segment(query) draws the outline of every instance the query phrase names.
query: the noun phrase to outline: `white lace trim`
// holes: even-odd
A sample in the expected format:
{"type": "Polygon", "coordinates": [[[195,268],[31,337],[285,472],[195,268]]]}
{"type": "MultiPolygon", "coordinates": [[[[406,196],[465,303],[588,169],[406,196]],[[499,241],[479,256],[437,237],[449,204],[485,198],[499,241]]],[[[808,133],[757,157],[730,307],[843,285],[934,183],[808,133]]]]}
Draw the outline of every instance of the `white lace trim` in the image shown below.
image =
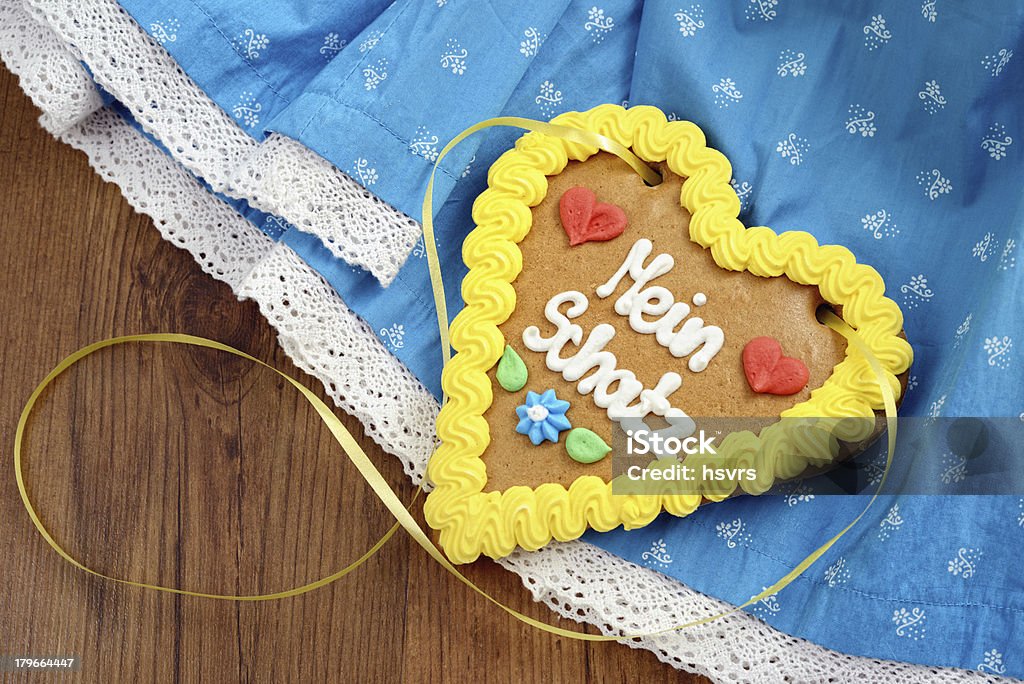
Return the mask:
{"type": "MultiPolygon", "coordinates": [[[[380,343],[369,328],[348,309],[334,291],[288,247],[275,244],[225,204],[207,193],[195,179],[112,112],[102,109],[71,128],[56,126],[65,141],[84,151],[104,179],[117,183],[132,206],[152,217],[164,238],[188,250],[207,273],[230,284],[240,296],[252,297],[278,331],[281,345],[298,366],[318,377],[337,404],[360,419],[378,442],[401,459],[414,480],[420,478],[432,445],[432,425],[437,406],[432,397],[380,343]]],[[[498,562],[521,577],[533,596],[563,616],[596,625],[604,634],[655,631],[719,612],[727,606],[665,576],[580,541],[552,545],[533,553],[519,551],[498,562]]],[[[647,649],[676,668],[706,675],[718,681],[741,682],[787,681],[814,682],[890,681],[894,682],[1011,681],[964,670],[927,667],[844,655],[784,634],[743,612],[706,625],[655,638],[626,642],[630,647],[647,649]]],[[[92,85],[54,71],[73,62],[54,57],[50,68],[35,68],[51,58],[33,54],[31,45],[52,45],[46,27],[25,20],[27,15],[12,10],[9,0],[0,0],[0,19],[5,19],[0,35],[0,54],[30,94],[50,93],[47,83],[77,83],[86,93],[92,85]]],[[[72,121],[63,104],[77,98],[33,96],[51,121],[72,121]]]]}
{"type": "Polygon", "coordinates": [[[37,16],[42,17],[70,51],[88,65],[97,81],[131,111],[133,117],[175,154],[176,159],[218,191],[247,200],[253,206],[276,215],[317,236],[335,256],[367,269],[386,285],[393,279],[421,233],[417,222],[381,201],[345,174],[301,144],[276,134],[261,144],[251,138],[186,75],[166,51],[137,24],[115,0],[27,0],[37,16]]]}
{"type": "Polygon", "coordinates": [[[322,381],[327,392],[337,405],[360,420],[367,432],[378,444],[401,460],[407,473],[416,484],[423,480],[426,461],[435,446],[434,424],[439,406],[435,399],[395,356],[388,352],[370,327],[347,308],[335,291],[288,246],[280,244],[251,273],[236,291],[239,296],[256,299],[263,314],[277,330],[280,344],[298,367],[322,381]]]}
{"type": "Polygon", "coordinates": [[[131,206],[138,211],[151,217],[164,239],[188,251],[205,272],[237,289],[245,282],[247,274],[275,247],[275,242],[254,227],[229,206],[206,192],[190,173],[160,152],[117,114],[102,108],[80,124],[64,132],[59,138],[87,154],[90,164],[104,180],[116,183],[131,206]]]}
{"type": "MultiPolygon", "coordinates": [[[[1009,682],[1014,680],[953,668],[936,668],[846,655],[780,632],[747,613],[739,612],[706,624],[651,638],[623,641],[629,647],[646,649],[675,668],[702,674],[719,682],[874,682],[928,684],[955,682],[1009,682]]],[[[592,545],[579,541],[552,544],[536,552],[518,551],[498,563],[519,575],[535,598],[566,618],[595,625],[605,635],[648,633],[664,630],[726,611],[732,606],[693,590],[673,578],[632,563],[592,545]]]]}
{"type": "Polygon", "coordinates": [[[21,86],[43,113],[41,123],[52,133],[57,134],[82,121],[87,116],[102,106],[102,101],[92,80],[85,69],[53,32],[37,22],[20,0],[0,0],[0,44],[4,45],[3,58],[9,69],[20,77],[21,86]]]}
{"type": "Polygon", "coordinates": [[[392,208],[307,147],[292,139],[275,133],[256,146],[248,162],[240,167],[232,181],[235,193],[251,198],[257,198],[265,211],[283,217],[304,231],[318,236],[333,255],[366,268],[385,285],[389,285],[410,253],[422,231],[418,222],[392,208]],[[289,215],[281,213],[286,207],[289,215]]]}

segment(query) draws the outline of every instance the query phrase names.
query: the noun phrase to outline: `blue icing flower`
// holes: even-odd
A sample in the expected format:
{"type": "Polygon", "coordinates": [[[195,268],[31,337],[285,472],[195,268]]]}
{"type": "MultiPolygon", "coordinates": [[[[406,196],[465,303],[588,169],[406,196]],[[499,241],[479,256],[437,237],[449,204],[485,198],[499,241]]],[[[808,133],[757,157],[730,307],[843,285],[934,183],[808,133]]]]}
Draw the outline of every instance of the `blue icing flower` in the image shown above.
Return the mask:
{"type": "Polygon", "coordinates": [[[517,433],[528,435],[533,445],[540,445],[545,439],[554,443],[558,442],[560,432],[571,429],[571,425],[565,414],[570,406],[570,402],[557,399],[554,389],[549,389],[540,395],[531,391],[527,392],[526,403],[517,407],[516,412],[520,420],[516,428],[517,433]]]}

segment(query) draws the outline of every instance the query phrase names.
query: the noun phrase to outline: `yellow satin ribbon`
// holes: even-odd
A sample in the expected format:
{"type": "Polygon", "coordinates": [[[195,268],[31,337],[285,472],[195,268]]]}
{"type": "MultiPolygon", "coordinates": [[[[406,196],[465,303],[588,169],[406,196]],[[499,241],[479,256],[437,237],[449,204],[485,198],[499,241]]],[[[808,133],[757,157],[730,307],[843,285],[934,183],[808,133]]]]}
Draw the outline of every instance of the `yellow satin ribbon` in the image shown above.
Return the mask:
{"type": "Polygon", "coordinates": [[[389,501],[384,501],[399,520],[361,557],[341,570],[321,579],[294,589],[262,595],[225,595],[152,585],[147,583],[113,577],[91,569],[70,555],[53,537],[43,524],[29,497],[23,474],[22,449],[24,435],[30,414],[46,387],[60,375],[82,359],[104,348],[131,342],[161,342],[203,347],[223,351],[242,357],[276,373],[298,389],[320,416],[336,440],[377,494],[383,499],[385,492],[391,496],[414,527],[416,524],[356,441],[329,407],[310,390],[296,380],[253,356],[230,346],[207,338],[175,333],[157,333],[115,337],[87,345],[62,360],[37,386],[29,397],[20,417],[15,434],[14,451],[14,466],[17,485],[24,507],[37,530],[48,544],[67,562],[85,572],[104,579],[127,585],[172,593],[205,598],[241,601],[259,601],[296,596],[326,585],[343,577],[360,566],[377,552],[403,524],[389,501]]]}
{"type": "MultiPolygon", "coordinates": [[[[662,180],[661,176],[628,148],[614,140],[588,130],[520,117],[504,116],[487,119],[465,129],[445,145],[434,162],[426,189],[422,209],[422,228],[441,341],[443,368],[451,359],[451,351],[446,299],[433,226],[433,189],[436,172],[441,162],[456,145],[474,133],[492,127],[512,127],[540,133],[601,149],[617,156],[628,164],[650,185],[659,185],[662,180]]],[[[443,396],[442,403],[448,398],[443,396]]]]}
{"type": "MultiPolygon", "coordinates": [[[[18,490],[27,513],[44,540],[66,561],[86,573],[121,584],[159,591],[202,598],[239,601],[260,601],[286,598],[303,594],[336,581],[356,569],[377,552],[401,527],[440,565],[471,589],[518,620],[548,633],[578,640],[599,642],[652,637],[707,623],[735,613],[781,590],[802,574],[865,515],[883,487],[894,456],[896,436],[896,409],[895,398],[880,364],[853,328],[828,311],[822,322],[842,335],[864,355],[877,378],[883,398],[888,429],[888,452],[885,471],[876,491],[862,511],[844,528],[814,551],[783,577],[744,603],[718,614],[655,632],[614,636],[593,635],[552,626],[523,614],[500,602],[463,575],[432,542],[333,411],[310,390],[296,380],[251,355],[225,344],[201,337],[172,333],[133,335],[112,338],[91,344],[71,354],[55,367],[32,392],[21,414],[15,435],[14,464],[18,490]],[[350,460],[397,521],[368,551],[350,565],[322,579],[286,591],[255,595],[226,595],[168,587],[110,576],[92,569],[75,559],[56,541],[43,524],[29,497],[23,474],[22,449],[24,434],[30,414],[43,392],[53,380],[83,358],[103,348],[131,342],[159,342],[190,345],[223,351],[249,360],[278,374],[296,388],[314,408],[350,460]]],[[[501,117],[482,122],[465,130],[444,148],[436,161],[434,168],[454,145],[472,133],[493,126],[515,126],[562,137],[606,150],[621,157],[653,184],[660,182],[660,177],[627,149],[602,136],[587,131],[514,117],[501,117]]],[[[434,241],[431,216],[432,172],[424,204],[423,227],[439,324],[446,363],[450,356],[447,317],[439,262],[434,241]]]]}

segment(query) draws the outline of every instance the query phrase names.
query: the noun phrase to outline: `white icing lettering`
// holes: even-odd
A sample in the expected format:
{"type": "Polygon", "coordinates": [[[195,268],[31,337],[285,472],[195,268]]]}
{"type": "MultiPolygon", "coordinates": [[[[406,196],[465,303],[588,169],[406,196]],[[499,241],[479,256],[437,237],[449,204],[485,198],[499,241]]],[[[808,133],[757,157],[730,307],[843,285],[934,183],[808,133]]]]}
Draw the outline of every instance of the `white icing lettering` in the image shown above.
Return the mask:
{"type": "Polygon", "coordinates": [[[522,332],[523,343],[532,351],[545,353],[545,363],[550,370],[560,373],[566,381],[577,382],[577,389],[582,395],[592,394],[596,405],[605,409],[610,419],[620,422],[628,422],[638,429],[646,428],[643,418],[651,414],[663,417],[671,427],[659,434],[688,437],[696,429],[693,421],[681,410],[672,407],[668,399],[682,384],[682,379],[675,371],[662,374],[656,387],[651,390],[645,389],[632,371],[617,368],[616,356],[605,348],[616,334],[614,327],[605,323],[597,325],[583,342],[583,328],[571,321],[587,311],[588,303],[586,296],[577,291],[568,291],[554,295],[545,305],[545,318],[556,326],[555,334],[544,337],[537,326],[529,326],[522,332]],[[572,356],[562,357],[562,351],[566,343],[570,341],[579,348],[572,356]],[[568,303],[569,307],[562,314],[561,307],[568,303]]]}
{"type": "MultiPolygon", "coordinates": [[[[688,362],[689,370],[701,373],[724,345],[724,333],[718,326],[705,326],[703,319],[697,317],[684,321],[691,312],[690,306],[684,302],[676,302],[670,291],[664,287],[647,284],[671,270],[675,262],[669,254],[659,254],[645,267],[644,263],[653,251],[653,242],[643,238],[636,241],[621,266],[609,280],[595,289],[600,298],[606,298],[615,292],[627,272],[634,283],[616,300],[614,307],[617,313],[628,317],[631,328],[640,334],[654,334],[658,343],[667,348],[677,358],[692,355],[688,362]],[[656,320],[645,320],[645,316],[662,316],[656,320]]],[[[707,300],[703,293],[698,293],[701,297],[694,296],[694,304],[699,305],[707,300]]]]}
{"type": "Polygon", "coordinates": [[[615,301],[615,311],[621,315],[628,315],[633,306],[634,299],[641,288],[652,280],[670,271],[674,265],[674,260],[672,256],[667,254],[660,254],[645,268],[643,263],[651,253],[653,249],[653,243],[644,237],[635,242],[626,259],[615,274],[604,284],[596,288],[597,295],[603,299],[612,294],[617,288],[624,275],[628,272],[634,284],[615,301]]]}

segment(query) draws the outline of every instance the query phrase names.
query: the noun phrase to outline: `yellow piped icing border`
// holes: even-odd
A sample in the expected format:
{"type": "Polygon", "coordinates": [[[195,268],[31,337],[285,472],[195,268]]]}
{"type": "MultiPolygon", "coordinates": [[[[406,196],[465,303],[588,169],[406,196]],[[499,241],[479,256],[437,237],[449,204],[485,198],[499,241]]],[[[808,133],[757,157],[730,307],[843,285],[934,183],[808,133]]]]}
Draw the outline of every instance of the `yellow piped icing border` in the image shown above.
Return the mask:
{"type": "MultiPolygon", "coordinates": [[[[596,148],[531,131],[523,136],[489,168],[488,188],[475,200],[472,213],[476,226],[463,243],[463,257],[469,271],[461,286],[465,306],[451,324],[451,343],[456,352],[441,378],[448,400],[436,420],[440,443],[426,470],[434,486],[424,505],[426,522],[439,531],[439,542],[453,563],[471,562],[482,554],[498,559],[520,546],[533,551],[553,541],[579,538],[589,526],[599,531],[645,526],[664,510],[681,517],[690,514],[704,497],[720,501],[740,487],[753,494],[765,492],[777,478],[793,477],[837,450],[837,439],[852,441],[866,438],[874,426],[874,411],[883,409],[881,391],[866,359],[852,345],[826,382],[805,401],[781,413],[781,417],[859,418],[830,421],[828,430],[806,430],[782,420],[760,431],[729,434],[719,447],[719,460],[742,464],[758,464],[759,481],[719,483],[715,490],[691,494],[612,494],[612,483],[595,476],[581,476],[567,488],[551,482],[538,487],[516,486],[501,492],[483,492],[487,477],[482,455],[490,441],[489,426],[483,416],[492,401],[492,385],[487,373],[501,357],[506,342],[498,326],[507,320],[517,303],[513,283],[523,266],[519,244],[532,227],[532,209],[547,195],[547,176],[559,174],[570,160],[584,161],[597,152],[596,148]]],[[[797,230],[778,234],[766,227],[745,228],[738,218],[740,203],[730,183],[731,165],[723,154],[706,146],[705,134],[692,122],[669,121],[657,107],[602,105],[585,112],[571,112],[556,117],[552,122],[600,133],[628,147],[645,162],[666,162],[672,171],[687,179],[681,190],[681,205],[691,213],[690,238],[707,249],[720,267],[765,276],[786,276],[798,283],[817,285],[824,299],[837,306],[880,361],[896,397],[900,395],[899,375],[909,368],[913,356],[909,343],[900,337],[904,319],[897,304],[884,296],[884,281],[872,267],[857,263],[852,253],[842,246],[820,246],[811,234],[797,230]]]]}

